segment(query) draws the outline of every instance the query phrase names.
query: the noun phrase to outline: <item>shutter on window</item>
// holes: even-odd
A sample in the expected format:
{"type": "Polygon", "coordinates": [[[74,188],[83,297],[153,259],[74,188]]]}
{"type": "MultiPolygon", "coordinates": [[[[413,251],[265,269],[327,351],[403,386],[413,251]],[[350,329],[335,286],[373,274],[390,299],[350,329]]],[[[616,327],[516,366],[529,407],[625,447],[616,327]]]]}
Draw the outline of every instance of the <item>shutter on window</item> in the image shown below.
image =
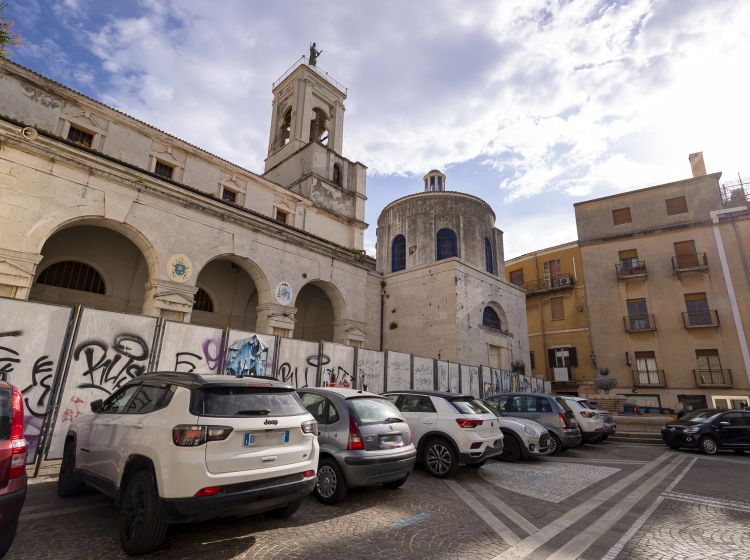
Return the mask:
{"type": "Polygon", "coordinates": [[[555,353],[554,349],[549,349],[548,352],[549,367],[554,368],[556,363],[555,357],[555,353]]]}
{"type": "Polygon", "coordinates": [[[567,350],[569,350],[569,358],[571,367],[576,367],[578,366],[577,359],[577,354],[576,349],[575,347],[571,347],[567,350]]]}

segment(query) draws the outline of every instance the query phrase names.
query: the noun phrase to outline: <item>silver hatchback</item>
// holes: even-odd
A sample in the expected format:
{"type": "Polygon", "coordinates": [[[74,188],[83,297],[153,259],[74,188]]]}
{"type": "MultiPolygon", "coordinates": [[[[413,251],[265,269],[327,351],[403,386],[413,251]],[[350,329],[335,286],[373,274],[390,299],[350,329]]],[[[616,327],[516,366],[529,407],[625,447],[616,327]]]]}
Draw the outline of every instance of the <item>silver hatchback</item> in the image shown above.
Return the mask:
{"type": "Polygon", "coordinates": [[[314,494],[323,504],[336,504],[345,498],[349,488],[381,484],[390,488],[398,488],[405,482],[414,467],[417,453],[412,443],[411,432],[400,411],[387,399],[377,394],[342,388],[305,388],[297,390],[304,405],[318,422],[320,453],[318,472],[318,481],[314,494]]]}

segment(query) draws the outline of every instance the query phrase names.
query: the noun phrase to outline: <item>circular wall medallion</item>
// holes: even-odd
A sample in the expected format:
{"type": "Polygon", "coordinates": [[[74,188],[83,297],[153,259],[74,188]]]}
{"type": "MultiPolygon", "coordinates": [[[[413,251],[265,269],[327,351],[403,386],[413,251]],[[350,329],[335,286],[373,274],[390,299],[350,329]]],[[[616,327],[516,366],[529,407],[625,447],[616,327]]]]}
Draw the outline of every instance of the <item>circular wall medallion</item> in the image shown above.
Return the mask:
{"type": "Polygon", "coordinates": [[[277,302],[282,305],[290,305],[292,302],[292,289],[289,283],[285,281],[283,281],[276,286],[275,295],[277,302]]]}
{"type": "Polygon", "coordinates": [[[189,258],[183,254],[175,254],[170,259],[168,263],[168,274],[171,279],[177,282],[185,282],[189,280],[192,274],[192,264],[189,258]]]}

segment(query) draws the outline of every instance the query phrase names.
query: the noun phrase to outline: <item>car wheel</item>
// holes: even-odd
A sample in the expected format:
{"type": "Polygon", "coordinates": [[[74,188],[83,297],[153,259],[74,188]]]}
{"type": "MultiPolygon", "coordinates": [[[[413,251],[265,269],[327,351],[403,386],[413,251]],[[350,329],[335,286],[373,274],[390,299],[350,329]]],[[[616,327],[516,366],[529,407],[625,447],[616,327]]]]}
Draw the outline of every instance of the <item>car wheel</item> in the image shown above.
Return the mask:
{"type": "Polygon", "coordinates": [[[550,432],[551,439],[550,442],[550,450],[548,455],[553,456],[560,454],[564,450],[562,444],[561,440],[555,434],[550,432]]]}
{"type": "Polygon", "coordinates": [[[348,492],[348,488],[342,472],[338,464],[334,459],[328,457],[320,460],[318,471],[318,480],[314,492],[317,499],[322,503],[328,505],[332,505],[338,503],[344,499],[348,492]]]}
{"type": "Polygon", "coordinates": [[[75,471],[75,465],[76,461],[75,454],[75,443],[70,441],[65,444],[62,461],[60,467],[57,488],[57,492],[60,497],[70,497],[78,494],[83,490],[84,484],[76,478],[75,471]]]}
{"type": "Polygon", "coordinates": [[[444,439],[440,438],[433,438],[426,443],[424,451],[424,463],[427,470],[431,475],[439,478],[447,478],[455,474],[458,468],[458,457],[452,445],[444,439]]]}
{"type": "Polygon", "coordinates": [[[700,447],[703,453],[710,455],[715,455],[718,451],[718,445],[716,441],[713,437],[708,436],[704,436],[700,441],[700,447]]]}
{"type": "Polygon", "coordinates": [[[512,436],[507,435],[504,439],[504,445],[502,453],[500,456],[500,460],[508,462],[515,462],[519,460],[521,456],[521,451],[520,446],[516,439],[512,436]]]}
{"type": "Polygon", "coordinates": [[[0,529],[0,558],[4,557],[4,556],[9,550],[13,542],[16,533],[17,525],[17,520],[12,523],[0,529]]]}
{"type": "Polygon", "coordinates": [[[153,484],[151,474],[147,471],[139,471],[129,479],[122,498],[120,516],[120,539],[123,550],[130,555],[143,554],[157,549],[164,541],[168,526],[156,489],[153,484]]]}
{"type": "Polygon", "coordinates": [[[396,489],[400,487],[407,481],[408,477],[408,475],[398,480],[383,483],[384,488],[385,487],[391,489],[396,489]]]}
{"type": "Polygon", "coordinates": [[[295,500],[280,508],[277,508],[269,511],[268,514],[273,517],[279,519],[284,519],[289,517],[295,513],[301,506],[303,502],[302,498],[295,500]]]}

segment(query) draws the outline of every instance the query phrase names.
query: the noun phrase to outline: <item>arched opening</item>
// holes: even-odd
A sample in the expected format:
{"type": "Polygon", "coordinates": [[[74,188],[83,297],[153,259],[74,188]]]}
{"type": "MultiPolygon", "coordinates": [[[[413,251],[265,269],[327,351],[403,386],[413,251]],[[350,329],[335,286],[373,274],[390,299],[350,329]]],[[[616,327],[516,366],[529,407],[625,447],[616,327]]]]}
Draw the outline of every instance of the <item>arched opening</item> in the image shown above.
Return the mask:
{"type": "Polygon", "coordinates": [[[299,292],[295,301],[296,312],[295,319],[294,338],[313,341],[334,341],[334,321],[345,316],[344,301],[336,287],[329,283],[316,281],[306,284],[299,292]]]}
{"type": "Polygon", "coordinates": [[[494,266],[494,262],[492,244],[488,238],[484,238],[485,262],[485,266],[488,273],[495,274],[494,266]]]}
{"type": "Polygon", "coordinates": [[[392,260],[391,272],[397,272],[405,269],[406,251],[406,243],[404,235],[397,235],[392,242],[392,248],[391,252],[392,260]]]}
{"type": "Polygon", "coordinates": [[[489,306],[484,307],[482,322],[483,326],[500,331],[503,330],[502,322],[496,310],[489,306]]]}
{"type": "Polygon", "coordinates": [[[341,168],[338,164],[334,164],[333,167],[333,173],[332,180],[336,185],[341,186],[341,168]]]}
{"type": "Polygon", "coordinates": [[[283,147],[290,141],[291,131],[292,110],[290,106],[285,112],[281,120],[279,131],[279,147],[283,147]]]}
{"type": "Polygon", "coordinates": [[[458,252],[457,248],[458,246],[456,233],[452,230],[448,228],[444,228],[439,230],[436,237],[437,241],[436,259],[439,260],[458,256],[458,252]]]}
{"type": "Polygon", "coordinates": [[[142,313],[145,294],[145,288],[148,278],[148,268],[145,257],[132,241],[123,235],[105,227],[88,225],[75,225],[59,230],[48,238],[41,250],[43,257],[37,268],[38,272],[28,298],[35,301],[67,305],[79,304],[93,308],[121,312],[142,313]]]}
{"type": "Polygon", "coordinates": [[[237,262],[224,258],[221,258],[208,262],[199,273],[196,283],[199,287],[194,297],[195,301],[191,317],[191,323],[221,328],[228,327],[241,330],[254,331],[257,326],[258,290],[255,282],[248,272],[237,262]]]}
{"type": "Polygon", "coordinates": [[[321,108],[314,108],[312,118],[310,124],[310,141],[317,141],[327,146],[329,134],[327,124],[328,116],[321,108]]]}

